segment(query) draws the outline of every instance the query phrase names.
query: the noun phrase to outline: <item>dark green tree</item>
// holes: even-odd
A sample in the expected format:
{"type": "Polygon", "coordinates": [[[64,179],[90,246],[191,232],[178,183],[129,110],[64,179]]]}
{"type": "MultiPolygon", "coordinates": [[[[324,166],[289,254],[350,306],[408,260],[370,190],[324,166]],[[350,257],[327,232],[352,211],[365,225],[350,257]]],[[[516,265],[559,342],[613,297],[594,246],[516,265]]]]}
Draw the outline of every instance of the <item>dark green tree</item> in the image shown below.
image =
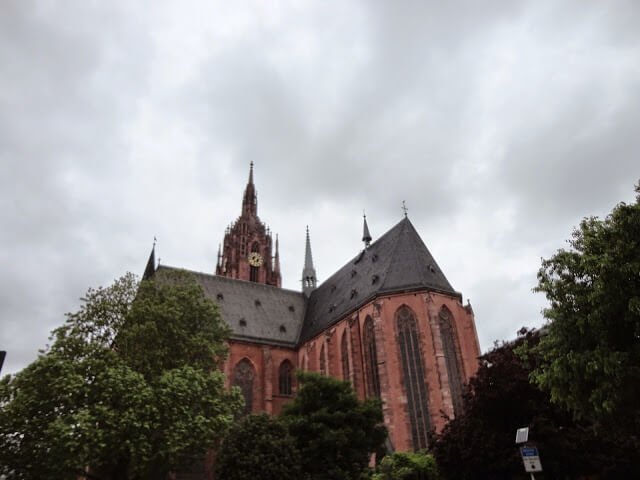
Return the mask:
{"type": "Polygon", "coordinates": [[[603,221],[595,217],[585,218],[573,233],[569,250],[560,249],[551,258],[544,260],[538,274],[539,283],[535,290],[545,294],[551,304],[543,313],[549,321],[545,335],[536,349],[542,360],[531,377],[543,389],[549,392],[553,401],[567,408],[580,418],[590,421],[598,428],[610,428],[637,441],[640,428],[640,305],[640,183],[636,188],[636,202],[632,204],[619,203],[603,221]]]}
{"type": "Polygon", "coordinates": [[[287,423],[290,434],[294,437],[300,454],[303,477],[318,480],[356,480],[366,470],[371,454],[382,449],[387,433],[386,428],[382,425],[383,419],[380,400],[368,399],[363,402],[358,399],[350,383],[310,372],[299,372],[297,376],[300,387],[293,401],[285,406],[282,416],[287,423]]]}
{"type": "Polygon", "coordinates": [[[542,391],[529,381],[529,376],[539,360],[534,353],[522,358],[514,351],[537,345],[539,338],[538,333],[522,330],[516,341],[495,348],[481,358],[479,369],[463,399],[464,412],[450,421],[435,439],[433,451],[441,476],[450,480],[520,478],[523,474],[523,464],[514,441],[517,427],[530,426],[530,440],[538,447],[546,478],[578,478],[583,475],[598,473],[603,478],[633,478],[633,460],[623,442],[614,437],[596,436],[590,425],[574,421],[571,414],[551,402],[548,393],[542,391]]]}
{"type": "Polygon", "coordinates": [[[165,478],[170,471],[177,471],[203,459],[205,454],[223,433],[241,403],[239,393],[224,391],[224,375],[216,368],[224,356],[227,331],[214,304],[205,298],[201,289],[187,273],[175,272],[162,274],[138,284],[130,273],[109,287],[89,290],[78,312],[67,315],[67,323],[53,332],[51,346],[34,362],[16,375],[3,378],[0,384],[0,472],[12,479],[50,478],[75,479],[83,472],[96,479],[122,479],[165,478]]]}
{"type": "Polygon", "coordinates": [[[265,414],[249,415],[242,418],[231,427],[216,455],[216,478],[227,480],[244,480],[249,479],[274,480],[298,480],[300,476],[300,456],[293,438],[288,434],[286,426],[279,418],[272,418],[265,414]]]}

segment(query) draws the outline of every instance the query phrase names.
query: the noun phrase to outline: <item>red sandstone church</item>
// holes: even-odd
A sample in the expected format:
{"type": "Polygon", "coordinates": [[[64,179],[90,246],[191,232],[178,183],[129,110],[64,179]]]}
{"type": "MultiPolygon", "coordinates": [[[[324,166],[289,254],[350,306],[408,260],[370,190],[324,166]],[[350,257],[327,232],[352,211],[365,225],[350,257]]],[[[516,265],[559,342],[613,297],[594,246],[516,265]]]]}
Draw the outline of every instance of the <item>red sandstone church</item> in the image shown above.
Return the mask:
{"type": "MultiPolygon", "coordinates": [[[[231,326],[230,354],[223,367],[229,383],[240,388],[245,399],[247,412],[268,412],[276,415],[296,391],[295,369],[300,368],[350,381],[360,398],[375,396],[383,400],[384,420],[390,435],[390,448],[401,451],[427,448],[427,433],[430,429],[441,430],[445,422],[442,411],[452,419],[460,410],[463,385],[475,374],[480,351],[471,305],[462,305],[462,295],[453,289],[406,215],[402,220],[374,242],[364,221],[363,250],[319,286],[313,264],[308,229],[301,292],[281,288],[278,242],[276,237],[274,255],[272,234],[258,216],[252,164],[242,203],[242,213],[225,233],[223,247],[219,252],[215,274],[194,273],[205,294],[219,305],[223,319],[231,326]]],[[[153,252],[144,277],[154,274],[153,252]]],[[[158,269],[173,268],[162,265],[158,269]]]]}

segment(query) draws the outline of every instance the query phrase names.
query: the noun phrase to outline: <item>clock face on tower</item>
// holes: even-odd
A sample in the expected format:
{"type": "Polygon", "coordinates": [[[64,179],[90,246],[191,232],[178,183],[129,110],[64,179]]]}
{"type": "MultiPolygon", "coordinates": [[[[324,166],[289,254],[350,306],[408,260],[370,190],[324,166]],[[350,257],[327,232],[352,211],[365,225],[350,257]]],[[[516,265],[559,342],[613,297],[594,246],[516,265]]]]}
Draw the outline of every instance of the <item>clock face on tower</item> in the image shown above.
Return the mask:
{"type": "Polygon", "coordinates": [[[260,267],[264,261],[258,252],[251,252],[248,257],[249,264],[254,267],[260,267]]]}

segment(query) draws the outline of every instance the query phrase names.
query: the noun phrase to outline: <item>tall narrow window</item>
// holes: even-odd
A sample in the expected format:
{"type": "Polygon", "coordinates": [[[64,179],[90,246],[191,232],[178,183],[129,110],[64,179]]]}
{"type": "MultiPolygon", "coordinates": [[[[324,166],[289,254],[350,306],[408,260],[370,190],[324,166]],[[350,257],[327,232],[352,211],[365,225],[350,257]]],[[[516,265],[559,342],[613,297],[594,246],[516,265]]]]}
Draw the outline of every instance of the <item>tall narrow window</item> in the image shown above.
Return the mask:
{"type": "Polygon", "coordinates": [[[293,370],[291,362],[288,360],[284,360],[281,364],[279,368],[279,393],[282,395],[291,395],[292,391],[292,370],[293,370]]]}
{"type": "Polygon", "coordinates": [[[401,306],[397,313],[398,342],[402,359],[402,364],[412,435],[413,444],[415,449],[422,449],[427,447],[427,435],[429,427],[428,398],[421,353],[415,316],[406,306],[401,306]]]}
{"type": "Polygon", "coordinates": [[[378,367],[376,343],[375,338],[374,325],[371,317],[367,317],[364,324],[364,339],[363,337],[365,359],[367,374],[367,392],[369,396],[373,396],[380,397],[380,387],[378,367]]]}
{"type": "Polygon", "coordinates": [[[444,306],[439,313],[439,319],[440,333],[450,389],[454,411],[454,413],[457,417],[462,411],[462,382],[460,366],[458,360],[456,336],[453,324],[453,318],[449,310],[444,306]]]}
{"type": "Polygon", "coordinates": [[[350,372],[349,363],[347,329],[343,333],[341,343],[341,354],[342,370],[343,380],[348,381],[350,380],[350,372]]]}
{"type": "Polygon", "coordinates": [[[241,414],[244,415],[251,413],[253,408],[253,389],[255,378],[255,371],[250,361],[245,358],[236,365],[233,375],[233,386],[238,386],[240,389],[245,401],[245,406],[241,414]]]}
{"type": "Polygon", "coordinates": [[[322,344],[320,355],[320,373],[325,376],[327,375],[326,360],[325,346],[326,345],[322,344]]]}

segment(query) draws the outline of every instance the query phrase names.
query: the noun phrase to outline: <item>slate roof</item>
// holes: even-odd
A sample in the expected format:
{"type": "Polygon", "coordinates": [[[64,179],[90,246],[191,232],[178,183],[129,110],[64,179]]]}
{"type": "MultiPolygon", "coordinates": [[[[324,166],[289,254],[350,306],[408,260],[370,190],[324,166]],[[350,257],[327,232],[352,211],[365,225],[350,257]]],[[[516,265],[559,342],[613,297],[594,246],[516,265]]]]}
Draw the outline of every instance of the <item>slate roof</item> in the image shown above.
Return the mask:
{"type": "Polygon", "coordinates": [[[359,254],[312,292],[307,304],[307,309],[304,323],[299,341],[303,343],[368,301],[376,295],[395,292],[427,288],[460,296],[449,283],[408,218],[406,217],[359,254]]]}
{"type": "MultiPolygon", "coordinates": [[[[351,260],[312,292],[306,303],[303,293],[263,284],[198,272],[192,272],[206,295],[219,305],[223,317],[232,330],[231,338],[235,339],[293,347],[308,340],[378,295],[428,288],[437,291],[460,296],[451,286],[408,218],[406,217],[351,260]]],[[[175,269],[164,265],[157,269],[175,269]]]]}
{"type": "MultiPolygon", "coordinates": [[[[229,325],[233,332],[230,338],[292,347],[296,346],[304,315],[304,298],[301,292],[292,291],[263,284],[198,272],[190,271],[195,277],[207,297],[213,300],[219,307],[223,318],[229,325]]],[[[175,268],[162,265],[158,270],[175,268]]]]}

